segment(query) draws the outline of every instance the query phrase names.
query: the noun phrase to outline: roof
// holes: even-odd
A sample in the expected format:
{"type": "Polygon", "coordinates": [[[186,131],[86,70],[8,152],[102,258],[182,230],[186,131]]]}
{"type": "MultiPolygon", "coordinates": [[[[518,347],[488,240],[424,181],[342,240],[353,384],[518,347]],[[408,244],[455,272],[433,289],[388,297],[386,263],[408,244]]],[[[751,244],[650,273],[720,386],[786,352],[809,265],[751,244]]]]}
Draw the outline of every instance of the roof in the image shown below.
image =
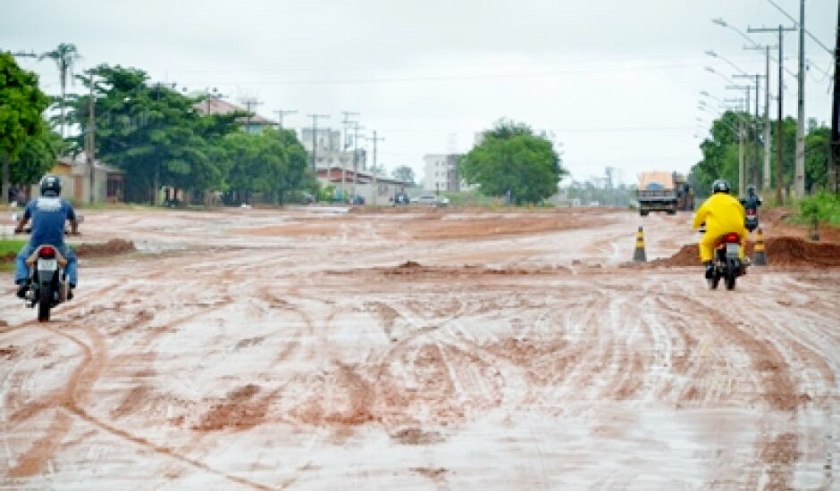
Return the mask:
{"type": "MultiPolygon", "coordinates": [[[[219,98],[209,98],[193,105],[194,108],[204,115],[224,115],[237,112],[246,113],[250,112],[246,108],[236,105],[219,98]]],[[[253,116],[238,118],[238,122],[258,125],[276,125],[276,122],[263,117],[251,111],[253,116]]]]}

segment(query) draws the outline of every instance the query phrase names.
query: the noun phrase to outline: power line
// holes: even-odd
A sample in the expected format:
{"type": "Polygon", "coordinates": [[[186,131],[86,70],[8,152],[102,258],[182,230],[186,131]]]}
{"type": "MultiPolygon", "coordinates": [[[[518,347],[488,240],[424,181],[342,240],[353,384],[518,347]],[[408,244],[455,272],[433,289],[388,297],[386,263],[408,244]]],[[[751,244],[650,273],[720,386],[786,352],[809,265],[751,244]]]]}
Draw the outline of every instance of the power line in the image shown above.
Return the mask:
{"type": "MultiPolygon", "coordinates": [[[[822,42],[806,29],[803,29],[804,33],[806,34],[813,40],[829,54],[834,58],[834,52],[823,44],[822,42]]],[[[766,0],[770,3],[780,11],[784,15],[790,20],[794,23],[794,28],[799,28],[800,25],[795,18],[788,14],[788,13],[772,0],[766,0]]]]}
{"type": "Polygon", "coordinates": [[[445,81],[469,81],[499,79],[533,78],[552,77],[567,75],[602,73],[631,72],[641,71],[674,70],[695,67],[702,67],[706,63],[677,63],[679,64],[661,65],[629,66],[605,68],[598,68],[579,70],[562,70],[546,72],[522,73],[503,73],[472,75],[453,75],[381,78],[335,79],[312,79],[248,81],[241,80],[225,81],[226,84],[243,84],[268,86],[279,85],[303,85],[357,84],[380,83],[411,83],[445,81]]]}

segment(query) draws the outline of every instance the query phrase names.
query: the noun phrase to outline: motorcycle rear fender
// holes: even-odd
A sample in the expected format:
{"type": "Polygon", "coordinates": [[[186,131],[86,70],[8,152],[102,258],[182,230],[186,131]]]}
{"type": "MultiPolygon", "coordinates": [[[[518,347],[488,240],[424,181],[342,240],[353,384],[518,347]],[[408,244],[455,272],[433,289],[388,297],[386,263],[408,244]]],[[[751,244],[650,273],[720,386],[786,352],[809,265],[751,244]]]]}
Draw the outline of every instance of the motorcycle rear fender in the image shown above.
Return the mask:
{"type": "Polygon", "coordinates": [[[33,267],[38,258],[41,248],[47,246],[55,248],[55,257],[58,263],[59,267],[64,268],[67,263],[67,259],[64,257],[59,248],[48,244],[44,244],[35,249],[25,260],[26,264],[30,267],[33,267]]]}

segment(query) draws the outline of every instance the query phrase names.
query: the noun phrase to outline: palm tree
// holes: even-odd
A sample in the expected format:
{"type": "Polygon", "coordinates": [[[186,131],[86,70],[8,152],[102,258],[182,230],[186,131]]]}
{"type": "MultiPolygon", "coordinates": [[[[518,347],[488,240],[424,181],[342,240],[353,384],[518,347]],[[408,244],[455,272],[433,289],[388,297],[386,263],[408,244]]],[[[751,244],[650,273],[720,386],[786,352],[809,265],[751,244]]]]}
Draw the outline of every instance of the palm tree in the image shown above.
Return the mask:
{"type": "Polygon", "coordinates": [[[68,74],[72,75],[73,66],[77,60],[81,58],[75,45],[71,43],[61,43],[55,50],[41,54],[39,60],[47,58],[54,60],[58,68],[60,76],[61,95],[60,108],[60,125],[61,129],[60,133],[63,139],[65,135],[65,103],[66,89],[68,74]]]}

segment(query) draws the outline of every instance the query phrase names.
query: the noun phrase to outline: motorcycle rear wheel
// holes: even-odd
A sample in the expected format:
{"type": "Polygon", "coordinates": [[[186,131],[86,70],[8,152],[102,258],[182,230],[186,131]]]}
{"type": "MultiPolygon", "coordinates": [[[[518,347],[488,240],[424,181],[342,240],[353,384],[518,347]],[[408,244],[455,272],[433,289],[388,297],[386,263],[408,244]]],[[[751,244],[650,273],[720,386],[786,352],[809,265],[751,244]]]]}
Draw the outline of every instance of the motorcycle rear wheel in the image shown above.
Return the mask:
{"type": "Polygon", "coordinates": [[[52,288],[49,286],[43,286],[39,289],[38,308],[38,322],[49,322],[52,297],[52,288]]]}

